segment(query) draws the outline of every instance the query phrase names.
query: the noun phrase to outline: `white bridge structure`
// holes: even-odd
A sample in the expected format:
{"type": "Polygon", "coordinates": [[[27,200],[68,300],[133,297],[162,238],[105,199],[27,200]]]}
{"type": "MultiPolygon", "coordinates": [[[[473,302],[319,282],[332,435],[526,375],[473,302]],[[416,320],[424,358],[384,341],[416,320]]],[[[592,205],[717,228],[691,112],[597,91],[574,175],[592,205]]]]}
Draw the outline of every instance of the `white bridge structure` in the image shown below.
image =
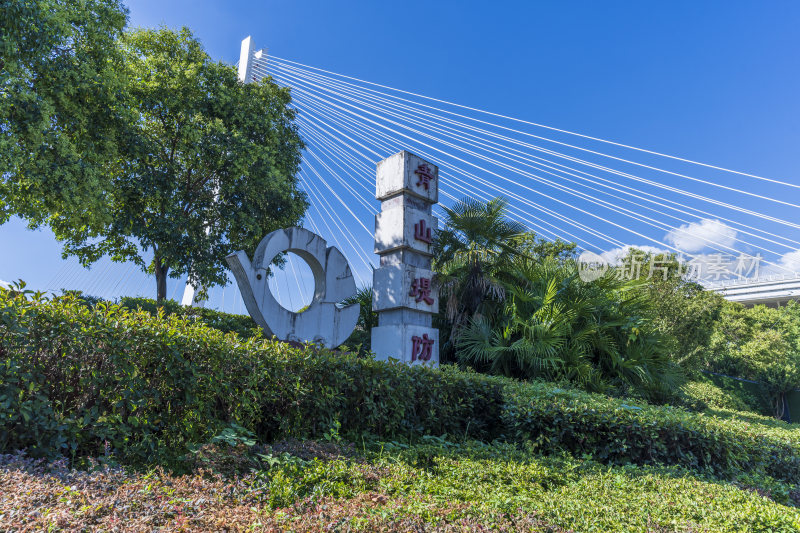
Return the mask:
{"type": "MultiPolygon", "coordinates": [[[[319,235],[342,252],[350,264],[357,287],[369,285],[380,262],[374,251],[374,219],[381,206],[375,199],[375,163],[404,149],[440,168],[439,203],[432,206],[432,216],[446,222],[446,209],[463,198],[485,201],[502,196],[507,202],[507,214],[543,239],[575,242],[579,249],[604,254],[635,247],[649,251],[736,256],[743,252],[760,254],[762,275],[775,275],[754,281],[711,283],[707,287],[739,302],[777,304],[799,296],[800,284],[800,176],[770,177],[655,151],[423,94],[437,73],[410,62],[392,65],[395,87],[335,71],[335,66],[323,68],[256,49],[250,36],[242,42],[238,71],[242,83],[272,82],[290,90],[297,126],[305,145],[298,181],[310,204],[300,225],[319,235]]],[[[104,257],[89,273],[74,258],[64,263],[43,290],[78,289],[87,294],[112,299],[124,295],[154,296],[153,281],[134,264],[116,264],[104,257]]],[[[277,300],[287,308],[299,309],[298,300],[310,302],[314,294],[314,277],[290,265],[269,279],[277,300]]],[[[231,313],[247,312],[232,278],[227,286],[209,288],[210,306],[231,313]]],[[[186,280],[170,281],[167,296],[180,302],[186,280]]],[[[500,85],[492,96],[497,108],[507,107],[500,85]]],[[[527,115],[550,105],[532,98],[527,115]]],[[[197,305],[191,287],[183,300],[197,305]]]]}
{"type": "Polygon", "coordinates": [[[719,293],[729,300],[746,305],[753,305],[762,304],[770,306],[784,305],[791,300],[800,300],[800,273],[792,275],[774,275],[761,278],[751,279],[747,278],[712,282],[703,284],[706,288],[719,293]]]}

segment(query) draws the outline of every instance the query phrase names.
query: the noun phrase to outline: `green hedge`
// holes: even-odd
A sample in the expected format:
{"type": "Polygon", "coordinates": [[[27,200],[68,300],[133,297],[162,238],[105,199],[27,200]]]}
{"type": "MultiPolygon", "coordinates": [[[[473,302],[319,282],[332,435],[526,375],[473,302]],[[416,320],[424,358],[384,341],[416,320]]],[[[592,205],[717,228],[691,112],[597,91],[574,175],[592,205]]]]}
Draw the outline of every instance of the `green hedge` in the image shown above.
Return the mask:
{"type": "Polygon", "coordinates": [[[391,364],[330,352],[296,348],[255,338],[245,340],[175,315],[165,318],[104,303],[90,309],[72,297],[48,302],[0,291],[0,453],[24,447],[37,456],[55,452],[98,455],[109,449],[123,459],[133,461],[170,460],[236,424],[254,433],[263,442],[282,437],[320,437],[334,428],[353,439],[366,432],[387,439],[413,438],[425,434],[529,442],[547,452],[561,449],[592,456],[605,463],[676,464],[728,474],[744,470],[763,472],[778,479],[800,479],[800,433],[798,427],[730,416],[726,419],[690,413],[682,409],[638,404],[543,383],[524,383],[462,371],[450,366],[434,369],[391,364]]]}

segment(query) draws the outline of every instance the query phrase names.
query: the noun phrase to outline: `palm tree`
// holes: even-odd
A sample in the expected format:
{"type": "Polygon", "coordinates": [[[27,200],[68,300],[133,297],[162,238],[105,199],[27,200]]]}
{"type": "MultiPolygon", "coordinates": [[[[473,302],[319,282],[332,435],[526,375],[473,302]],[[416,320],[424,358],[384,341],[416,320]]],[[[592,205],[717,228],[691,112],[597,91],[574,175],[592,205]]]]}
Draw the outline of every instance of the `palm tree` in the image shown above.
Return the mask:
{"type": "Polygon", "coordinates": [[[528,379],[566,380],[595,391],[632,389],[642,395],[655,400],[664,399],[680,380],[680,374],[668,355],[661,337],[649,322],[647,293],[642,282],[621,280],[612,273],[590,283],[581,281],[574,263],[558,261],[552,258],[533,260],[523,257],[515,260],[511,268],[498,276],[498,282],[504,286],[506,297],[502,305],[492,317],[480,316],[472,318],[455,342],[460,360],[498,374],[528,379]]]}
{"type": "Polygon", "coordinates": [[[378,314],[372,310],[373,289],[371,285],[366,285],[357,289],[357,292],[353,295],[341,302],[341,305],[346,306],[354,304],[360,304],[359,317],[354,330],[350,337],[345,341],[344,345],[351,349],[356,349],[361,353],[368,353],[371,347],[371,329],[378,325],[378,314]]]}
{"type": "Polygon", "coordinates": [[[485,203],[472,199],[465,199],[457,203],[451,208],[445,208],[444,230],[439,230],[434,248],[434,268],[441,299],[445,304],[443,315],[451,330],[451,337],[457,337],[459,329],[475,316],[503,299],[504,287],[495,281],[494,275],[506,265],[517,253],[513,243],[527,231],[524,225],[507,219],[507,202],[500,197],[485,203]]]}

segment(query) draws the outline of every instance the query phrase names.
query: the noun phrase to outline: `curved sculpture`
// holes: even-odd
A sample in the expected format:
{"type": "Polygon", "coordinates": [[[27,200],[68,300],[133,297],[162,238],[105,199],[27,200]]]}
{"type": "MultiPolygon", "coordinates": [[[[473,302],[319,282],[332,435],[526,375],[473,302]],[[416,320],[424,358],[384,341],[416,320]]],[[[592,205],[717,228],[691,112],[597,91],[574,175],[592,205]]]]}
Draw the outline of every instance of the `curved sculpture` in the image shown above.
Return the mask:
{"type": "Polygon", "coordinates": [[[238,251],[225,258],[233,273],[249,314],[268,336],[274,335],[283,341],[311,342],[330,348],[337,347],[345,341],[355,328],[359,313],[359,304],[342,307],[336,304],[356,293],[356,285],[350,268],[345,258],[336,247],[327,247],[326,241],[314,233],[303,228],[295,227],[272,232],[263,238],[257,247],[251,262],[244,251],[238,251]],[[291,312],[281,306],[275,299],[268,285],[268,268],[277,255],[287,251],[297,254],[310,266],[315,282],[315,291],[313,299],[307,310],[300,313],[291,312]]]}

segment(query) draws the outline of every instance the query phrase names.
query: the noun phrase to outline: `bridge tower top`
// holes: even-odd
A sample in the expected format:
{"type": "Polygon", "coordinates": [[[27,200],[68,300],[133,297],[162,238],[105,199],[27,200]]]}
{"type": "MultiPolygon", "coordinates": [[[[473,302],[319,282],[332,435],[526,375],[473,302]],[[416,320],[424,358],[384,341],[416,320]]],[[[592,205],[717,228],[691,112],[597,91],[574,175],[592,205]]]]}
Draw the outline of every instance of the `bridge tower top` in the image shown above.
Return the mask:
{"type": "Polygon", "coordinates": [[[240,81],[247,83],[252,80],[252,61],[254,49],[253,41],[251,36],[247,36],[241,43],[240,58],[238,68],[238,76],[240,81]]]}
{"type": "Polygon", "coordinates": [[[240,56],[238,66],[238,79],[244,83],[249,83],[255,80],[253,69],[253,60],[261,58],[265,52],[262,48],[256,52],[254,43],[251,36],[247,36],[241,43],[240,56]]]}

